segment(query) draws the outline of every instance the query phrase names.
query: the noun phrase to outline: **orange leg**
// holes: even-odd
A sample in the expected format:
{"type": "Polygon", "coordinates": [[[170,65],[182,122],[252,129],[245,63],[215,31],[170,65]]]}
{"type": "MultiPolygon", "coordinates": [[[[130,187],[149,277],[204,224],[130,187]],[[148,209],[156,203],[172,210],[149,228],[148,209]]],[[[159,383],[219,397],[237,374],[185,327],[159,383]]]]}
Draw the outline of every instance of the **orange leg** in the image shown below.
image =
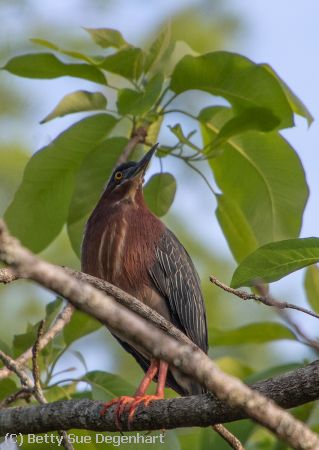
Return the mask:
{"type": "Polygon", "coordinates": [[[157,387],[155,395],[146,395],[144,390],[144,394],[140,394],[137,390],[136,396],[135,394],[135,399],[130,405],[128,420],[128,426],[132,422],[137,406],[142,402],[146,407],[151,401],[165,398],[164,397],[164,389],[165,387],[168,368],[168,364],[163,361],[159,361],[159,369],[157,387]]]}
{"type": "MultiPolygon", "coordinates": [[[[119,430],[121,429],[121,425],[120,418],[126,409],[127,405],[133,405],[137,399],[144,399],[146,400],[150,397],[149,401],[153,400],[153,396],[149,396],[145,395],[145,393],[158,371],[159,369],[159,379],[163,376],[161,367],[162,361],[152,360],[150,365],[137,390],[133,398],[132,397],[125,395],[119,398],[115,398],[109,402],[105,403],[100,413],[102,417],[111,405],[117,404],[115,415],[115,421],[116,425],[119,430]]],[[[159,393],[161,397],[156,396],[156,398],[163,398],[164,394],[164,389],[166,377],[166,373],[165,376],[163,387],[161,387],[159,393]]],[[[134,409],[131,414],[132,406],[131,406],[130,411],[130,416],[132,421],[134,413],[134,409]]],[[[158,387],[156,394],[158,394],[158,387]]],[[[167,374],[167,368],[166,371],[167,374]]]]}

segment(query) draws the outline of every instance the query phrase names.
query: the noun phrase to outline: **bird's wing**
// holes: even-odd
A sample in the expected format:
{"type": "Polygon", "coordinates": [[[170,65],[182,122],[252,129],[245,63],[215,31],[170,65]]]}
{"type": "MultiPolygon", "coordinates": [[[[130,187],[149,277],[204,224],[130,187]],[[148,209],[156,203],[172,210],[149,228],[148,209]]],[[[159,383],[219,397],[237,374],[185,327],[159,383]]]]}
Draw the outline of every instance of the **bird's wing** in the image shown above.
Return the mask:
{"type": "Polygon", "coordinates": [[[182,245],[171,231],[166,229],[156,247],[156,259],[154,264],[149,270],[151,278],[157,289],[167,301],[172,318],[172,322],[207,354],[208,347],[207,325],[205,307],[200,285],[199,277],[189,255],[182,245]]]}

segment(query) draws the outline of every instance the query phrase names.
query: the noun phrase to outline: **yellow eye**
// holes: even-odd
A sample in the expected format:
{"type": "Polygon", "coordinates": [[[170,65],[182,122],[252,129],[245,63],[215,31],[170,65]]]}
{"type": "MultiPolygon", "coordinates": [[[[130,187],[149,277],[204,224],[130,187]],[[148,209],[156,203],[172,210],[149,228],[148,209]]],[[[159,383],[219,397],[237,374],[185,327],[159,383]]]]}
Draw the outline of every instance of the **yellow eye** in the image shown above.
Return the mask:
{"type": "Polygon", "coordinates": [[[123,172],[119,171],[117,172],[116,172],[114,177],[116,181],[120,181],[123,177],[123,172]]]}

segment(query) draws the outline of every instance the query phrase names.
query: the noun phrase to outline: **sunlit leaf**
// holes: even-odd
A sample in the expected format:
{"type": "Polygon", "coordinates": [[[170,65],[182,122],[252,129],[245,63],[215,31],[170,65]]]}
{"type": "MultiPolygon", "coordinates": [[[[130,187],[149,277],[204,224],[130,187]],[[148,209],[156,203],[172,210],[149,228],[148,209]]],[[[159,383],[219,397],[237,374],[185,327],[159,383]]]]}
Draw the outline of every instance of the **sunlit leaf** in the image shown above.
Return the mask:
{"type": "Polygon", "coordinates": [[[170,87],[175,93],[179,94],[185,91],[197,89],[206,91],[214,95],[223,97],[231,103],[237,111],[252,108],[266,108],[280,123],[280,128],[285,128],[293,125],[293,112],[279,82],[262,66],[254,63],[248,59],[240,55],[232,53],[219,51],[198,56],[185,56],[177,65],[172,75],[171,83],[170,87]]]}
{"type": "Polygon", "coordinates": [[[118,96],[117,105],[119,113],[123,115],[127,114],[140,115],[145,113],[149,111],[154,104],[158,98],[161,92],[163,81],[163,74],[157,74],[146,84],[145,90],[141,92],[135,91],[131,89],[126,88],[119,90],[118,96]]]}
{"type": "Polygon", "coordinates": [[[99,329],[102,325],[97,320],[85,313],[77,309],[73,314],[71,320],[64,328],[63,333],[66,345],[69,345],[76,340],[99,329]]]}
{"type": "Polygon", "coordinates": [[[251,286],[260,281],[265,282],[271,282],[276,281],[291,273],[309,265],[319,262],[319,238],[303,238],[301,239],[293,239],[275,242],[267,244],[259,248],[254,252],[246,257],[237,268],[232,276],[231,287],[247,286],[251,286]]]}
{"type": "Polygon", "coordinates": [[[61,48],[57,45],[47,40],[43,39],[36,38],[32,38],[31,41],[32,42],[60,53],[64,55],[66,55],[76,59],[82,60],[89,63],[90,64],[92,64],[92,59],[82,53],[75,51],[63,49],[61,48]]]}
{"type": "Polygon", "coordinates": [[[69,114],[80,112],[98,110],[105,109],[107,104],[107,100],[103,94],[99,92],[92,92],[81,90],[65,95],[62,99],[58,104],[40,123],[45,123],[53,119],[58,117],[62,117],[69,114]]]}
{"type": "Polygon", "coordinates": [[[118,375],[100,371],[93,371],[89,372],[82,377],[82,380],[88,382],[92,386],[93,396],[94,400],[106,401],[111,399],[114,397],[118,397],[124,395],[133,395],[136,388],[118,375]]]}
{"type": "Polygon", "coordinates": [[[157,36],[150,46],[146,53],[144,66],[145,72],[148,72],[152,67],[156,66],[158,62],[162,59],[169,46],[171,37],[171,27],[168,23],[161,31],[157,36]]]}
{"type": "Polygon", "coordinates": [[[49,79],[67,76],[85,79],[97,83],[105,85],[106,81],[102,71],[98,69],[98,68],[88,64],[78,64],[64,63],[52,54],[48,53],[36,53],[34,54],[26,54],[12,58],[3,68],[13,74],[23,77],[41,79],[49,79]]]}
{"type": "Polygon", "coordinates": [[[84,28],[92,37],[96,44],[103,48],[109,48],[111,47],[120,49],[130,47],[130,45],[123,37],[121,33],[117,30],[109,28],[95,28],[97,29],[89,28],[84,28]]]}
{"type": "Polygon", "coordinates": [[[312,265],[306,270],[305,275],[304,284],[308,303],[312,308],[315,312],[319,313],[319,269],[316,265],[312,265]]]}
{"type": "Polygon", "coordinates": [[[37,328],[30,325],[29,325],[27,330],[25,333],[14,335],[13,340],[13,354],[14,358],[18,357],[19,356],[25,351],[34,345],[34,344],[36,340],[37,332],[37,328]]]}
{"type": "Polygon", "coordinates": [[[5,219],[12,233],[20,239],[30,249],[37,252],[46,247],[57,235],[66,221],[76,173],[86,155],[105,138],[107,134],[117,122],[111,115],[101,114],[84,119],[72,126],[61,134],[50,144],[34,154],[27,165],[25,170],[23,179],[13,201],[5,213],[5,219]]]}
{"type": "Polygon", "coordinates": [[[222,371],[227,373],[238,378],[243,379],[249,376],[253,373],[253,370],[249,367],[237,359],[231,357],[225,356],[220,358],[215,359],[215,362],[222,371]]]}
{"type": "Polygon", "coordinates": [[[219,330],[209,326],[209,341],[211,346],[230,346],[244,344],[258,344],[272,341],[285,339],[294,340],[296,339],[292,332],[285,326],[276,322],[255,322],[235,329],[227,330],[219,330]]]}
{"type": "Polygon", "coordinates": [[[144,188],[144,196],[147,204],[153,213],[160,217],[166,214],[174,200],[175,195],[176,191],[176,181],[173,175],[169,173],[159,173],[154,175],[153,175],[147,183],[144,188]]]}
{"type": "MultiPolygon", "coordinates": [[[[251,131],[229,139],[222,147],[220,153],[209,159],[209,163],[212,169],[218,186],[225,197],[218,200],[223,202],[224,214],[219,211],[219,220],[235,258],[239,261],[253,249],[255,239],[258,247],[268,242],[297,237],[300,231],[303,213],[308,195],[308,190],[302,165],[297,155],[287,142],[278,134],[274,132],[265,134],[251,131]],[[230,201],[234,207],[234,217],[238,217],[244,229],[244,235],[250,236],[246,250],[240,234],[241,230],[230,217],[232,207],[230,201]]],[[[204,144],[208,149],[207,157],[209,157],[209,146],[223,126],[232,116],[231,109],[220,107],[210,110],[206,110],[205,124],[201,126],[204,144]]]]}
{"type": "Polygon", "coordinates": [[[142,70],[143,62],[143,53],[141,49],[137,48],[126,48],[115,53],[105,58],[100,62],[99,67],[108,71],[122,76],[131,80],[138,79],[141,74],[142,70]]]}
{"type": "Polygon", "coordinates": [[[280,83],[290,105],[293,111],[297,114],[303,117],[307,120],[309,126],[311,125],[314,119],[312,115],[308,109],[300,99],[294,93],[289,87],[279,76],[273,69],[270,65],[266,64],[261,65],[266,68],[280,83]]]}
{"type": "Polygon", "coordinates": [[[255,250],[258,246],[258,241],[253,229],[237,203],[235,202],[229,197],[225,195],[216,195],[217,203],[216,215],[231,250],[234,256],[235,260],[240,261],[246,256],[255,250]]]}
{"type": "Polygon", "coordinates": [[[120,155],[123,151],[127,143],[127,138],[111,138],[105,140],[95,147],[84,159],[80,168],[77,173],[75,181],[75,186],[69,207],[67,223],[68,231],[72,246],[77,255],[80,256],[80,248],[82,240],[84,227],[89,215],[95,206],[112,171],[120,155]]]}

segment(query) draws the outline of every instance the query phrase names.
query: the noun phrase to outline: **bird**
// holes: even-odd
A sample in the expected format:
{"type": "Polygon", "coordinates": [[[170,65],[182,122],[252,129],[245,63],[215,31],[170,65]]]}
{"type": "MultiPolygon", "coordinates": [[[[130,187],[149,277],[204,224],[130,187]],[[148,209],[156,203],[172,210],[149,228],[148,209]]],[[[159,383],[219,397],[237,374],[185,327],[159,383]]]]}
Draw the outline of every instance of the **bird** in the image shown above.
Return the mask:
{"type": "MultiPolygon", "coordinates": [[[[93,276],[103,279],[122,289],[156,311],[180,330],[207,355],[208,345],[206,311],[198,274],[187,251],[172,231],[166,227],[164,223],[150,211],[144,199],[143,186],[145,173],[158,146],[156,143],[138,162],[130,161],[121,164],[114,169],[98,202],[90,216],[86,225],[82,244],[81,261],[82,271],[93,276]]],[[[115,419],[120,430],[122,413],[129,408],[128,423],[132,421],[138,404],[148,405],[152,401],[164,398],[164,386],[170,387],[182,396],[201,394],[206,391],[200,384],[173,367],[169,367],[165,361],[154,358],[143,349],[128,341],[126,337],[110,331],[125,350],[132,355],[143,370],[145,374],[134,396],[123,396],[112,400],[104,405],[102,415],[112,405],[117,404],[115,419]],[[145,394],[151,382],[157,380],[157,386],[155,395],[145,394]]]]}

